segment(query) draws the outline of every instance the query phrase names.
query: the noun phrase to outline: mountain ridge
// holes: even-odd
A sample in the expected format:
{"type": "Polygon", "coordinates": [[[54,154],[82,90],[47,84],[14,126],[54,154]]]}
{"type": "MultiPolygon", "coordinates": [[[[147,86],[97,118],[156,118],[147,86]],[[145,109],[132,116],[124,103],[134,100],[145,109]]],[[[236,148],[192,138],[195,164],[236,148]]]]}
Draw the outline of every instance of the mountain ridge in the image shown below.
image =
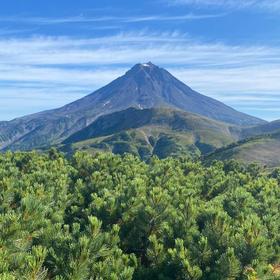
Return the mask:
{"type": "Polygon", "coordinates": [[[220,130],[224,129],[227,134],[232,136],[233,140],[238,138],[233,135],[239,132],[239,128],[232,125],[225,124],[215,120],[212,120],[200,115],[179,110],[175,110],[164,108],[151,108],[143,109],[129,108],[125,110],[101,116],[88,126],[80,131],[78,131],[62,142],[66,144],[73,142],[81,141],[96,137],[105,136],[126,130],[142,127],[148,125],[159,125],[169,127],[175,131],[193,131],[199,127],[196,127],[197,123],[200,123],[204,130],[207,129],[215,131],[215,129],[220,130]]]}
{"type": "Polygon", "coordinates": [[[168,108],[157,108],[143,109],[129,108],[122,111],[109,114],[100,117],[87,127],[72,135],[64,141],[61,150],[71,154],[76,150],[82,149],[91,152],[100,150],[120,153],[129,152],[139,156],[143,159],[150,158],[153,154],[161,158],[169,156],[180,155],[197,156],[209,152],[233,142],[237,140],[240,132],[239,127],[233,126],[198,115],[180,110],[175,110],[168,108]]]}

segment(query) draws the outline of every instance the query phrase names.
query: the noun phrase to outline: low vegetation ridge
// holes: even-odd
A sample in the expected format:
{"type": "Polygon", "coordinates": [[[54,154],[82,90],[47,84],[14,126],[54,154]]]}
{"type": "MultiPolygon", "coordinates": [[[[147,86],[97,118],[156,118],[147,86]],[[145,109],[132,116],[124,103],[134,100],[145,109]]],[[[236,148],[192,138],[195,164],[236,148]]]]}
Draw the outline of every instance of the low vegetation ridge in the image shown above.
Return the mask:
{"type": "Polygon", "coordinates": [[[255,162],[267,168],[274,168],[280,166],[280,132],[277,133],[260,135],[239,141],[218,149],[211,153],[205,156],[205,160],[209,163],[214,160],[225,160],[234,159],[246,163],[251,163],[255,162]]]}

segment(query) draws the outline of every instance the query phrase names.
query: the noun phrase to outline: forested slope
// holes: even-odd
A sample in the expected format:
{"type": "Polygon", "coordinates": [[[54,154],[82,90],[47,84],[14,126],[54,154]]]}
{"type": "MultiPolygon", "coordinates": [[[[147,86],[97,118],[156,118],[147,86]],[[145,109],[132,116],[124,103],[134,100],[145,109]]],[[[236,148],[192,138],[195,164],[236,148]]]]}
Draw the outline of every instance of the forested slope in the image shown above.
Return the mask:
{"type": "Polygon", "coordinates": [[[68,161],[55,150],[45,154],[31,153],[8,153],[0,155],[0,279],[85,279],[128,279],[200,279],[204,280],[245,279],[279,279],[280,249],[280,187],[280,173],[277,169],[269,175],[262,175],[258,167],[254,165],[245,167],[233,161],[227,162],[216,162],[210,167],[203,167],[200,162],[193,162],[185,158],[159,160],[153,157],[148,165],[129,154],[123,157],[104,153],[93,156],[79,153],[68,161]]]}

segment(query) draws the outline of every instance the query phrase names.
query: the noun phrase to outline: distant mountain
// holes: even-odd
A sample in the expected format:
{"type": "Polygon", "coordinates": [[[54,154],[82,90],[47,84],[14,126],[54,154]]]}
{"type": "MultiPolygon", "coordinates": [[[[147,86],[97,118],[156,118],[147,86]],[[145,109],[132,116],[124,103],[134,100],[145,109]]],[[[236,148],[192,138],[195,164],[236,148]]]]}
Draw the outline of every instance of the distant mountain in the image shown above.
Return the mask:
{"type": "Polygon", "coordinates": [[[108,85],[83,98],[58,109],[46,111],[16,119],[8,122],[0,122],[0,149],[17,149],[26,150],[59,143],[74,133],[86,127],[100,116],[124,110],[130,107],[142,108],[154,108],[165,107],[182,110],[202,115],[212,119],[236,125],[245,126],[251,126],[265,123],[265,121],[239,112],[229,107],[218,101],[200,94],[194,91],[183,83],[178,80],[165,70],[156,66],[151,63],[145,64],[137,64],[123,76],[115,80],[108,85]]]}
{"type": "Polygon", "coordinates": [[[250,163],[256,163],[260,165],[264,166],[268,168],[280,167],[280,132],[268,135],[264,135],[258,136],[241,141],[237,143],[231,144],[228,146],[217,150],[211,154],[206,157],[206,161],[210,162],[213,160],[227,160],[234,159],[242,162],[247,164],[250,163]]]}
{"type": "Polygon", "coordinates": [[[143,109],[129,108],[129,109],[99,117],[89,126],[74,134],[64,141],[65,146],[61,148],[68,152],[70,152],[81,149],[90,151],[101,150],[112,151],[118,153],[131,152],[143,158],[153,155],[156,155],[162,158],[167,156],[188,154],[192,156],[210,152],[218,148],[237,140],[240,132],[240,128],[203,117],[199,115],[176,110],[160,108],[143,109]]]}

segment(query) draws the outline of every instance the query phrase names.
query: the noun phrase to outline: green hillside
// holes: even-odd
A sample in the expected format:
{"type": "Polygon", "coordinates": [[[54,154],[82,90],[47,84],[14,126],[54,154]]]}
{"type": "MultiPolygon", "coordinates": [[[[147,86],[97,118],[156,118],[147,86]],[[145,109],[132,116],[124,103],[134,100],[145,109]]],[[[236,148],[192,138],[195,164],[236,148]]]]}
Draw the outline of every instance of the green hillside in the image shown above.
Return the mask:
{"type": "Polygon", "coordinates": [[[130,108],[126,110],[101,117],[84,129],[74,134],[64,141],[64,146],[60,147],[63,151],[70,153],[79,150],[85,150],[89,152],[93,152],[99,150],[110,151],[117,154],[130,153],[140,156],[142,159],[146,159],[153,155],[157,155],[160,158],[177,155],[188,155],[195,157],[208,153],[218,148],[229,144],[236,140],[241,130],[237,127],[208,119],[198,115],[176,110],[166,109],[146,109],[142,110],[130,108]]]}
{"type": "Polygon", "coordinates": [[[215,159],[220,160],[224,160],[235,159],[242,162],[246,163],[250,163],[254,162],[266,167],[271,168],[280,166],[280,133],[274,133],[276,134],[260,136],[239,142],[235,144],[230,145],[224,148],[219,149],[210,155],[206,157],[206,161],[210,161],[215,159]]]}

